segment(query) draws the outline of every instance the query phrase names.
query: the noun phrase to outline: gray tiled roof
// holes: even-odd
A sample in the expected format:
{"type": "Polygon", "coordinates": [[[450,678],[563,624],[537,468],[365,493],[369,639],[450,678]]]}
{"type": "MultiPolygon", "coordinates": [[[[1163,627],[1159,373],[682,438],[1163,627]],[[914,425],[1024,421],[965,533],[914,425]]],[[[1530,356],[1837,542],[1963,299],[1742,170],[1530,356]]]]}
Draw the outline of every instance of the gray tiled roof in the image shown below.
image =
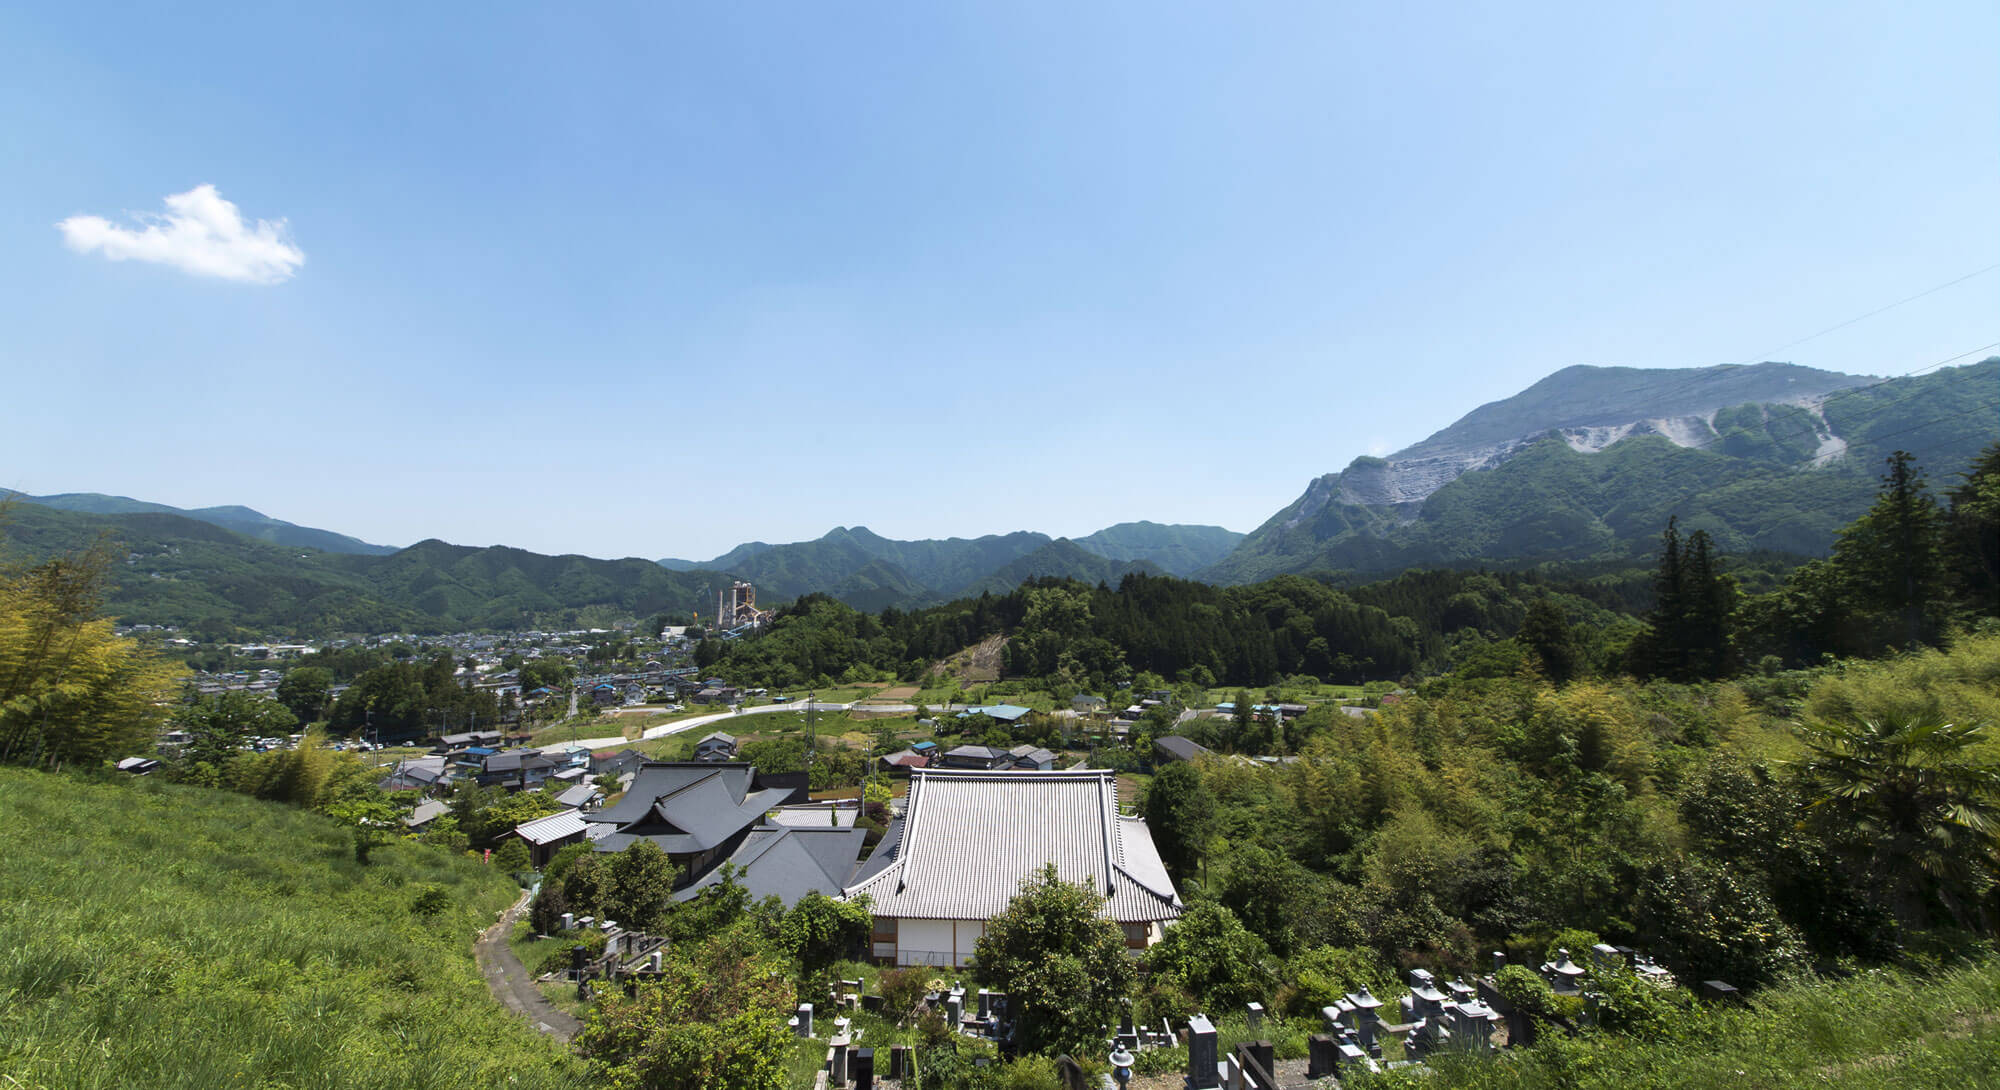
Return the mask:
{"type": "Polygon", "coordinates": [[[763,814],[789,799],[793,792],[782,788],[752,789],[756,770],[748,764],[643,764],[631,788],[616,806],[583,816],[585,820],[617,830],[600,841],[600,848],[619,851],[637,837],[649,838],[670,854],[689,854],[709,850],[762,820],[763,814]]]}
{"type": "MultiPolygon", "coordinates": [[[[866,833],[865,829],[824,827],[811,829],[762,826],[752,830],[728,861],[739,869],[735,879],[755,901],[774,895],[789,907],[814,890],[836,897],[853,874],[866,833]]],[[[686,901],[721,880],[722,867],[716,867],[700,880],[672,894],[675,900],[686,901]]]]}
{"type": "Polygon", "coordinates": [[[1143,820],[1118,816],[1115,775],[1107,771],[965,772],[922,770],[913,772],[908,807],[890,863],[880,864],[887,838],[861,870],[866,876],[847,888],[848,896],[868,894],[877,915],[911,918],[985,920],[1003,911],[1023,882],[1051,862],[1064,881],[1086,884],[1107,897],[1106,916],[1125,923],[1178,917],[1181,905],[1143,820]]]}

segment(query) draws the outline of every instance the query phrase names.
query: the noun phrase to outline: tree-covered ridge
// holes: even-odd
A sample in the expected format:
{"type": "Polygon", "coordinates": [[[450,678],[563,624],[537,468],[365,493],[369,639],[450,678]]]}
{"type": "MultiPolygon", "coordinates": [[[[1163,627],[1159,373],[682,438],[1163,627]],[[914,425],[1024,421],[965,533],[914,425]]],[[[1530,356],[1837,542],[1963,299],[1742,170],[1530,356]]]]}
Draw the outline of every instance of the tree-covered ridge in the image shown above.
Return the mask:
{"type": "Polygon", "coordinates": [[[987,594],[921,610],[863,614],[825,596],[810,596],[780,611],[768,630],[733,641],[705,641],[697,661],[749,682],[786,688],[881,672],[915,679],[937,662],[995,633],[1009,636],[1004,662],[1008,677],[1045,678],[1055,687],[1121,688],[1141,671],[1192,684],[1262,685],[1293,674],[1351,683],[1436,670],[1480,645],[1514,636],[1534,601],[1552,599],[1567,620],[1606,634],[1618,631],[1618,612],[1599,602],[1617,599],[1597,588],[1560,583],[1535,574],[1444,571],[1411,574],[1383,583],[1343,589],[1294,575],[1246,587],[1227,588],[1138,572],[1112,586],[1049,578],[1031,580],[1004,594],[987,594]]]}
{"type": "Polygon", "coordinates": [[[1724,551],[1777,550],[1811,555],[1825,551],[1837,530],[1860,515],[1873,495],[1875,467],[1896,448],[1909,450],[1926,466],[1962,466],[1998,434],[1992,390],[2000,386],[2000,360],[1828,393],[1815,407],[1769,402],[1735,404],[1706,416],[1685,446],[1657,434],[1635,434],[1594,452],[1577,448],[1547,421],[1518,434],[1519,445],[1434,489],[1417,504],[1371,505],[1341,501],[1341,478],[1325,477],[1247,538],[1228,558],[1201,574],[1210,580],[1244,581],[1286,572],[1329,570],[1369,571],[1444,564],[1516,564],[1643,555],[1668,516],[1678,515],[1686,530],[1705,530],[1724,551]]]}
{"type": "MultiPolygon", "coordinates": [[[[893,540],[861,527],[838,527],[815,540],[778,545],[748,542],[701,566],[732,572],[755,583],[768,600],[781,600],[811,593],[825,593],[863,610],[928,605],[988,590],[1006,591],[1028,578],[1050,576],[1087,581],[1114,580],[1129,571],[1164,571],[1187,575],[1223,557],[1242,536],[1219,527],[1134,522],[1116,525],[1072,541],[1026,531],[968,539],[893,540]]],[[[669,559],[659,563],[676,571],[697,567],[693,562],[669,559]]]]}
{"type": "Polygon", "coordinates": [[[427,541],[388,556],[341,555],[265,544],[205,522],[169,514],[89,515],[17,502],[6,507],[0,527],[10,553],[26,563],[75,552],[102,540],[115,550],[106,599],[111,613],[128,623],[170,624],[221,635],[238,633],[429,632],[475,628],[570,627],[698,607],[730,578],[716,572],[672,572],[639,558],[609,561],[577,556],[551,557],[503,547],[472,548],[427,541]]]}
{"type": "Polygon", "coordinates": [[[1217,526],[1187,525],[1163,525],[1143,520],[1118,524],[1075,539],[1085,550],[1114,561],[1148,561],[1164,573],[1180,576],[1190,576],[1225,557],[1244,538],[1244,534],[1217,526]]]}
{"type": "Polygon", "coordinates": [[[117,515],[142,513],[176,515],[215,525],[253,539],[281,546],[297,546],[329,552],[368,555],[385,555],[396,551],[394,547],[371,544],[345,534],[293,524],[240,505],[187,509],[124,497],[92,493],[70,493],[40,496],[0,490],[0,498],[88,514],[117,515]]]}

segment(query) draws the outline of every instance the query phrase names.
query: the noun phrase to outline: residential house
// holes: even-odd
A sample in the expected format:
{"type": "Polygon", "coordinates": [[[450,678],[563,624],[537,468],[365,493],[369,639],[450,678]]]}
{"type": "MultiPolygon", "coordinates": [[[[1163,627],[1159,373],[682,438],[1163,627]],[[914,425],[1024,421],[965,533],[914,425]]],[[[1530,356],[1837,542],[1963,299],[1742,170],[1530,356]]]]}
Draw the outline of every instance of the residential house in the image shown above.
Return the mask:
{"type": "Polygon", "coordinates": [[[555,801],[567,809],[578,810],[586,810],[593,809],[602,804],[604,797],[602,791],[592,784],[580,783],[563,790],[556,795],[555,801]]]}
{"type": "Polygon", "coordinates": [[[523,790],[539,786],[548,779],[562,766],[554,759],[532,750],[517,750],[485,756],[478,781],[482,786],[501,785],[516,790],[523,790]]]}
{"type": "Polygon", "coordinates": [[[439,755],[407,759],[398,761],[393,771],[381,781],[380,786],[385,790],[413,790],[428,791],[448,784],[451,776],[447,757],[439,755]]]}
{"type": "Polygon", "coordinates": [[[910,771],[930,766],[931,757],[918,753],[911,749],[905,749],[878,759],[878,766],[884,772],[892,776],[907,775],[910,771]]]}
{"type": "Polygon", "coordinates": [[[1079,714],[1093,714],[1101,712],[1107,707],[1107,701],[1102,697],[1091,694],[1077,694],[1071,700],[1072,710],[1079,714]]]}
{"type": "Polygon", "coordinates": [[[718,731],[710,734],[697,741],[694,748],[694,759],[698,761],[724,761],[731,760],[736,756],[738,743],[736,737],[725,732],[718,731]]]}
{"type": "Polygon", "coordinates": [[[876,961],[898,965],[963,966],[971,956],[988,920],[1005,910],[1023,882],[1051,863],[1062,880],[1085,885],[1105,898],[1102,914],[1121,925],[1129,949],[1141,950],[1160,940],[1165,924],[1179,915],[1183,907],[1143,819],[1120,815],[1115,773],[1102,771],[990,772],[914,771],[904,817],[897,818],[845,892],[847,897],[869,896],[875,922],[871,950],[876,961]]]}
{"type": "Polygon", "coordinates": [[[441,800],[427,799],[418,804],[409,815],[402,819],[405,826],[413,832],[423,832],[436,820],[450,813],[450,807],[441,800]]]}
{"type": "Polygon", "coordinates": [[[594,825],[586,819],[587,815],[576,809],[567,809],[558,813],[529,821],[517,826],[512,832],[528,843],[533,866],[537,869],[545,867],[555,854],[564,847],[587,840],[598,840],[610,834],[612,828],[602,825],[594,825]]]}
{"type": "Polygon", "coordinates": [[[1174,761],[1191,762],[1200,757],[1213,756],[1213,751],[1187,738],[1176,735],[1154,738],[1154,748],[1156,761],[1165,763],[1174,761]]]}
{"type": "Polygon", "coordinates": [[[1014,747],[1009,753],[1012,768],[1038,771],[1048,771],[1054,768],[1057,757],[1052,751],[1029,744],[1025,744],[1014,747]]]}
{"type": "Polygon", "coordinates": [[[594,775],[618,775],[634,770],[646,760],[645,756],[637,750],[628,748],[621,751],[608,750],[593,752],[590,756],[590,770],[594,775]]]}
{"type": "Polygon", "coordinates": [[[1011,724],[1030,714],[1033,709],[1009,704],[973,706],[958,714],[956,718],[963,719],[982,715],[1001,723],[1011,724]]]}
{"type": "Polygon", "coordinates": [[[966,744],[956,747],[944,754],[938,761],[939,767],[951,769],[976,770],[992,770],[1006,767],[1012,763],[1012,757],[1007,751],[981,745],[966,744]]]}

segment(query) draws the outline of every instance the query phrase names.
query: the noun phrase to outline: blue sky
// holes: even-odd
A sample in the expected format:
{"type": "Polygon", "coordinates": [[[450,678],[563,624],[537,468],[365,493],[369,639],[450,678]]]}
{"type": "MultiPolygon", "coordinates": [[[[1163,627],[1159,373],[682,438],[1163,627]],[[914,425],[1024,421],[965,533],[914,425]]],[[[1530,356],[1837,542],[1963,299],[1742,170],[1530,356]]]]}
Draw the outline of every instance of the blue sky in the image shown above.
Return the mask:
{"type": "MultiPolygon", "coordinates": [[[[714,556],[741,540],[793,541],[858,523],[897,538],[1037,530],[1075,536],[1128,518],[1252,527],[1357,454],[1390,452],[1572,363],[1674,367],[1741,362],[2000,259],[1999,7],[1941,4],[1456,4],[356,5],[229,13],[69,4],[0,9],[0,365],[14,410],[0,437],[0,484],[32,492],[105,491],[187,506],[230,503],[396,545],[427,537],[605,556],[714,556]],[[241,237],[172,236],[165,201],[205,186],[242,216],[241,237]]],[[[1814,367],[1886,375],[2000,340],[2000,273],[1989,273],[1778,355],[1814,367]]]]}

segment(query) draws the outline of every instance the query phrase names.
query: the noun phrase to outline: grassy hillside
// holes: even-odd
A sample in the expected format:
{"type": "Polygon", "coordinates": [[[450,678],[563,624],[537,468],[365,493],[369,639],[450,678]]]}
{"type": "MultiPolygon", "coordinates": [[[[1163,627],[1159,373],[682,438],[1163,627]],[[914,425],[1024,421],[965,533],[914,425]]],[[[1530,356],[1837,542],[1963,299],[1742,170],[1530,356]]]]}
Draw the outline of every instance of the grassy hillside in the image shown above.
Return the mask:
{"type": "Polygon", "coordinates": [[[581,1087],[580,1068],[557,1043],[536,1035],[492,1000],[471,959],[470,938],[517,894],[512,882],[475,863],[409,844],[378,849],[366,867],[354,862],[351,834],[319,816],[231,794],[146,781],[104,783],[0,768],[0,826],[14,833],[0,863],[0,1085],[41,1088],[390,1088],[581,1087]]]}

